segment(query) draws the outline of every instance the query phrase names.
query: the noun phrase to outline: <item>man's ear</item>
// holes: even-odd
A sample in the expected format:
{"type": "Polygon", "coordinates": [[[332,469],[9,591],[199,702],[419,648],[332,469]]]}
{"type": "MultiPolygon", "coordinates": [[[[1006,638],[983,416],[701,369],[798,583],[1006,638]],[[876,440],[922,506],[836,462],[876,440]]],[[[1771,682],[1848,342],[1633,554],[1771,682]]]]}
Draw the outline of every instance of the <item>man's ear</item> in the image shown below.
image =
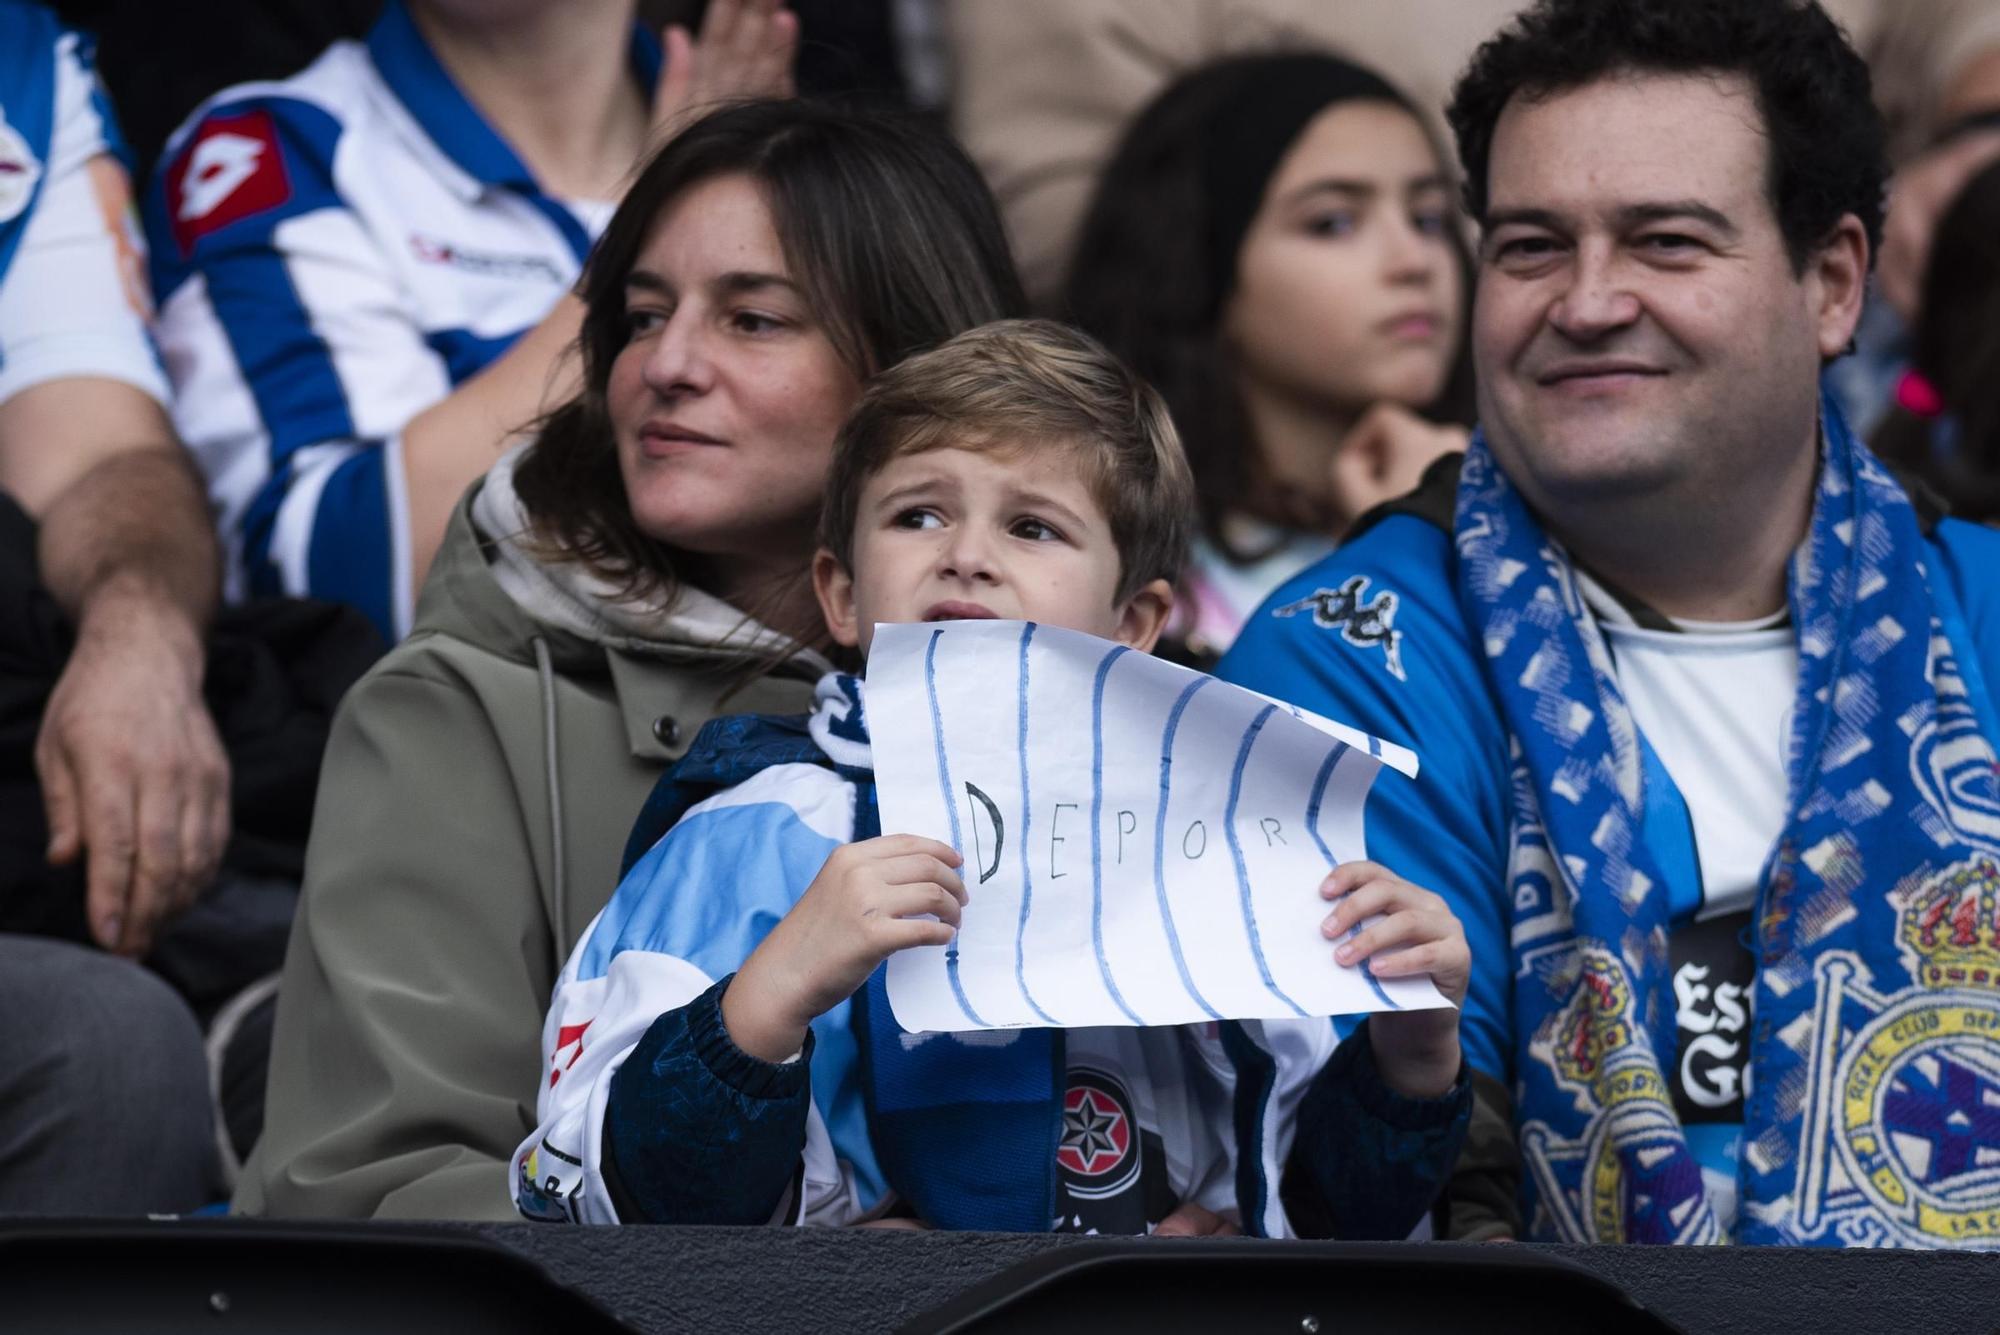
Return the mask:
{"type": "Polygon", "coordinates": [[[853,593],[853,578],[847,568],[829,548],[821,547],[814,555],[811,572],[813,585],[829,634],[838,645],[855,649],[860,643],[860,630],[853,593]]]}
{"type": "Polygon", "coordinates": [[[1151,652],[1164,630],[1174,605],[1173,586],[1165,579],[1157,579],[1145,585],[1128,598],[1123,609],[1115,639],[1141,652],[1151,652]]]}
{"type": "Polygon", "coordinates": [[[1818,345],[1822,360],[1831,361],[1849,348],[1861,315],[1868,276],[1869,249],[1864,226],[1854,214],[1846,214],[1838,221],[1829,237],[1812,253],[1806,273],[1818,327],[1818,345]]]}

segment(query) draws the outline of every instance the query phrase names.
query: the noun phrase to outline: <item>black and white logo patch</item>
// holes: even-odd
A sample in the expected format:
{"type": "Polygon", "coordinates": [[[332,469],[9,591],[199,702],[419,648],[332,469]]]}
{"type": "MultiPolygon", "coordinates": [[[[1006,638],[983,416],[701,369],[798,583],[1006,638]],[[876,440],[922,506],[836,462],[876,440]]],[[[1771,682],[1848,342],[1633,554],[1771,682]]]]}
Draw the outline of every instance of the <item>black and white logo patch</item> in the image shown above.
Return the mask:
{"type": "Polygon", "coordinates": [[[1121,1084],[1106,1074],[1084,1068],[1072,1069],[1063,1107],[1063,1131],[1057,1154],[1058,1164],[1070,1195],[1085,1199],[1103,1199],[1126,1189],[1139,1174],[1139,1131],[1129,1096],[1121,1084]]]}
{"type": "Polygon", "coordinates": [[[1274,609],[1273,616],[1289,618],[1309,611],[1315,624],[1323,629],[1338,630],[1344,642],[1362,649],[1382,647],[1387,669],[1399,682],[1407,680],[1400,658],[1401,633],[1393,624],[1400,601],[1396,593],[1383,588],[1373,598],[1364,600],[1369,584],[1368,576],[1354,575],[1334,589],[1323,588],[1296,602],[1274,609]]]}
{"type": "Polygon", "coordinates": [[[1055,1231],[1081,1234],[1141,1235],[1167,1216],[1176,1204],[1160,1131],[1145,1125],[1130,1088],[1114,1073],[1080,1065],[1069,1068],[1062,1108],[1062,1127],[1057,1149],[1056,1214],[1051,1224],[1055,1231]]]}

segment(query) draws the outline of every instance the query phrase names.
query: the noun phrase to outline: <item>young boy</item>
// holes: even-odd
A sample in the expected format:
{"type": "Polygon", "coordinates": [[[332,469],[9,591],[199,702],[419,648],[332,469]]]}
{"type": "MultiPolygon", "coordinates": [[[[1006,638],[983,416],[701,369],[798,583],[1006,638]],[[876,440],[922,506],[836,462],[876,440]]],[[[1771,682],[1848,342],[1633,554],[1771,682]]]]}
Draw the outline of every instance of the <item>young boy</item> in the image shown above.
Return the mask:
{"type": "MultiPolygon", "coordinates": [[[[549,1065],[536,1130],[516,1154],[515,1201],[528,1217],[586,1222],[851,1223],[893,1218],[941,1227],[1399,1238],[1423,1217],[1458,1152],[1470,1106],[1452,1009],[1377,1015],[1339,1044],[1327,1020],[1252,1021],[1172,1027],[904,1034],[890,1016],[880,965],[898,949],[949,942],[969,896],[957,851],[932,839],[879,832],[861,683],[829,673],[808,721],[742,718],[714,722],[647,806],[653,829],[686,812],[632,867],[565,967],[543,1033],[549,1065]]],[[[1005,617],[1076,629],[1149,651],[1167,619],[1191,530],[1192,479],[1161,400],[1085,335],[1030,320],[984,326],[892,368],[872,384],[838,440],[813,580],[832,639],[866,657],[876,623],[1005,617]]],[[[1326,879],[1328,951],[1386,976],[1425,972],[1456,1003],[1470,965],[1462,928],[1438,898],[1368,863],[1346,863],[1326,879]]]]}

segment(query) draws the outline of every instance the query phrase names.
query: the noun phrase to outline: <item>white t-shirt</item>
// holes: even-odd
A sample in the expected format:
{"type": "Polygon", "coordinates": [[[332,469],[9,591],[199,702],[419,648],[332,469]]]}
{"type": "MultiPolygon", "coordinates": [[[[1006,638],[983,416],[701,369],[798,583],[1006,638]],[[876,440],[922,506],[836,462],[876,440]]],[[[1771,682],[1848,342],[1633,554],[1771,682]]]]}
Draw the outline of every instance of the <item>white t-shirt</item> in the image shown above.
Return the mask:
{"type": "Polygon", "coordinates": [[[1701,919],[1748,908],[1754,901],[1763,866],[1784,825],[1788,795],[1787,753],[1800,663],[1787,609],[1753,621],[1735,623],[1675,622],[1679,630],[1646,629],[1597,582],[1580,575],[1581,589],[1611,648],[1619,685],[1637,726],[1675,782],[1689,810],[1702,879],[1701,919]]]}

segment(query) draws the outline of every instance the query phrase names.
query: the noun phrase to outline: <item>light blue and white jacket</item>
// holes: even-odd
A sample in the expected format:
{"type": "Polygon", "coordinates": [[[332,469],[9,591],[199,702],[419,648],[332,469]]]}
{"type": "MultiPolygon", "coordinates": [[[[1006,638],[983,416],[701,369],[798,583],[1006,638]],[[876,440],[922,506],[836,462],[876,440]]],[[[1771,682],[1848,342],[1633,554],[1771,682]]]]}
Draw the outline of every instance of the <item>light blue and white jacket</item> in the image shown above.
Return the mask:
{"type": "MultiPolygon", "coordinates": [[[[810,721],[736,717],[711,722],[641,816],[642,833],[686,814],[636,860],[558,978],[544,1029],[539,1125],[517,1151],[512,1187],[522,1213],[541,1220],[843,1224],[904,1203],[937,1227],[1050,1228],[1063,1075],[1063,1030],[1026,1030],[958,1035],[905,1034],[893,1024],[876,979],[814,1022],[799,1060],[775,1065],[741,1053],[720,1023],[720,998],[730,976],[803,894],[835,847],[876,832],[872,769],[858,681],[835,673],[822,679],[810,721]]],[[[1325,1019],[1188,1026],[1189,1066],[1212,1074],[1233,1117],[1230,1170],[1245,1231],[1270,1236],[1402,1237],[1423,1217],[1458,1150],[1471,1104],[1466,1081],[1438,1100],[1404,1099],[1377,1076],[1364,1028],[1341,1044],[1325,1019]]]]}

